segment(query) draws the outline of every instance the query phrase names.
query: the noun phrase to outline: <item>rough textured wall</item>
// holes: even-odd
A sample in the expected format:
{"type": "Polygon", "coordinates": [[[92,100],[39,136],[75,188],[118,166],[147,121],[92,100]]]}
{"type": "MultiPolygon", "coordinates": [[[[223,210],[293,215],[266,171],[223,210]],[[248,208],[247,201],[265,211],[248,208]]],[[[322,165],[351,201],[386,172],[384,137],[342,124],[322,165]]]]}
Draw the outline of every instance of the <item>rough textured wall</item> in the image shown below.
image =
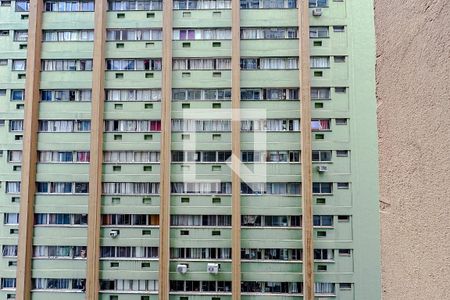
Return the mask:
{"type": "Polygon", "coordinates": [[[377,81],[381,200],[383,300],[420,299],[449,299],[450,281],[450,0],[375,0],[376,29],[377,33],[377,81]]]}

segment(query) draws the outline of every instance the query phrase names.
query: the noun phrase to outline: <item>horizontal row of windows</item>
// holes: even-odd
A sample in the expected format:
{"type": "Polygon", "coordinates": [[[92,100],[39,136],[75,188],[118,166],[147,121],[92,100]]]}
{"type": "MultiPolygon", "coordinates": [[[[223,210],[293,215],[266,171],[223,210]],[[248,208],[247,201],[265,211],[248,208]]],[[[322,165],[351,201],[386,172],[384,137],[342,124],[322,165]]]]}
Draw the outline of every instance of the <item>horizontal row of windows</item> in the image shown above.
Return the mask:
{"type": "MultiPolygon", "coordinates": [[[[231,194],[231,182],[171,182],[171,193],[178,194],[231,194]]],[[[103,182],[103,193],[106,195],[134,195],[159,194],[159,182],[103,182]]],[[[241,183],[241,194],[254,195],[300,195],[301,183],[241,183]]],[[[86,182],[37,182],[37,193],[52,194],[88,194],[90,185],[86,182]]],[[[313,182],[313,194],[332,194],[333,183],[329,182],[313,182]]],[[[20,182],[16,181],[6,181],[6,193],[16,194],[20,192],[20,182]]],[[[338,189],[349,189],[349,183],[347,182],[337,183],[338,189]]]]}
{"type": "MultiPolygon", "coordinates": [[[[261,58],[241,58],[240,65],[242,70],[281,70],[298,69],[298,57],[263,57],[261,58]]],[[[231,58],[175,58],[173,61],[173,70],[231,70],[231,58]]],[[[162,68],[162,63],[160,58],[152,59],[106,59],[106,70],[121,71],[130,71],[151,70],[160,71],[162,68]]],[[[92,59],[43,59],[41,66],[41,71],[92,71],[92,59]]],[[[322,57],[311,57],[310,66],[313,69],[330,68],[330,57],[324,56],[322,57]]],[[[17,71],[22,71],[26,70],[26,60],[22,59],[14,59],[12,63],[12,70],[17,71]]],[[[345,56],[335,56],[335,62],[345,62],[345,56]]]]}
{"type": "MultiPolygon", "coordinates": [[[[231,120],[200,120],[178,119],[172,119],[172,132],[231,132],[231,120]]],[[[265,119],[261,120],[245,120],[241,121],[241,132],[258,131],[300,131],[300,120],[296,119],[265,119]]],[[[161,131],[161,120],[104,120],[104,132],[157,132],[161,131]]],[[[91,120],[39,120],[38,127],[39,132],[89,132],[91,128],[91,120]]],[[[311,127],[313,131],[326,131],[330,130],[330,119],[311,120],[311,127]]],[[[22,132],[24,123],[23,120],[9,120],[9,130],[12,132],[22,132]]],[[[347,119],[336,119],[337,123],[347,125],[347,119]]]]}
{"type": "MultiPolygon", "coordinates": [[[[292,150],[274,150],[270,151],[241,151],[241,162],[300,162],[300,151],[292,150]]],[[[186,162],[197,163],[201,162],[208,163],[228,162],[231,157],[231,151],[172,151],[172,162],[186,162]]],[[[160,152],[138,151],[104,151],[103,156],[103,162],[108,163],[144,163],[159,162],[160,158],[160,152]]],[[[90,161],[90,151],[38,151],[38,163],[86,163],[90,161]]],[[[332,150],[312,150],[312,162],[332,162],[332,150]]],[[[22,156],[22,150],[8,150],[8,162],[21,162],[22,156]]],[[[344,157],[348,156],[348,151],[344,150],[339,150],[335,152],[337,157],[344,157]]]]}
{"type": "MultiPolygon", "coordinates": [[[[241,88],[241,100],[299,100],[299,88],[241,88]]],[[[172,89],[172,101],[178,101],[209,100],[231,100],[231,89],[172,89]]],[[[109,89],[105,91],[106,93],[106,101],[122,101],[126,102],[139,101],[161,101],[162,97],[160,89],[109,89]]],[[[87,102],[92,100],[92,90],[84,89],[72,89],[70,90],[41,90],[41,101],[63,102],[76,101],[87,102]]],[[[331,87],[313,87],[311,90],[311,100],[329,100],[331,97],[331,87]]],[[[25,90],[11,90],[10,101],[23,101],[25,97],[25,90]]],[[[334,92],[346,92],[346,87],[336,87],[334,92]]]]}
{"type": "MultiPolygon", "coordinates": [[[[154,0],[112,0],[107,2],[109,11],[125,11],[142,10],[146,11],[155,10],[162,10],[162,1],[154,0]]],[[[173,0],[173,9],[179,10],[216,9],[231,9],[231,0],[173,0]]],[[[90,12],[94,11],[94,1],[44,1],[44,11],[66,12],[67,11],[81,11],[90,12]]],[[[243,9],[254,9],[263,8],[267,9],[280,8],[296,8],[296,0],[240,0],[240,7],[243,9]]],[[[309,8],[321,7],[324,8],[328,6],[328,0],[309,0],[309,8]]],[[[29,11],[29,1],[16,1],[15,10],[20,12],[29,11]]]]}
{"type": "MultiPolygon", "coordinates": [[[[252,215],[241,215],[241,226],[246,227],[302,227],[302,216],[284,216],[252,215]]],[[[101,218],[103,226],[159,226],[159,215],[133,214],[102,214],[101,218]]],[[[171,226],[231,226],[231,215],[172,215],[170,222],[171,226]]],[[[35,214],[35,225],[87,225],[88,219],[86,214],[41,213],[35,214]]],[[[318,227],[333,227],[333,215],[313,215],[313,226],[318,227]]],[[[19,222],[19,213],[4,213],[4,224],[15,225],[19,222]]],[[[339,220],[349,221],[349,216],[339,216],[339,220]]]]}
{"type": "MultiPolygon", "coordinates": [[[[302,249],[270,248],[241,248],[241,258],[248,260],[263,260],[302,261],[302,249]]],[[[100,258],[158,258],[158,247],[126,246],[101,246],[100,253],[100,258]]],[[[231,248],[170,248],[170,259],[232,259],[231,248]]],[[[41,246],[33,246],[33,257],[38,258],[86,258],[86,246],[41,246]]],[[[334,260],[334,249],[314,249],[314,260],[334,260]]],[[[2,257],[17,257],[17,245],[2,245],[2,257]]],[[[338,249],[339,256],[351,256],[351,250],[349,249],[338,249]]]]}
{"type": "MultiPolygon", "coordinates": [[[[263,39],[267,40],[278,39],[293,39],[298,37],[298,29],[295,27],[257,27],[253,28],[241,28],[240,40],[257,39],[263,39]]],[[[138,29],[107,29],[106,41],[141,41],[162,40],[162,29],[156,28],[140,28],[138,29]]],[[[211,28],[207,29],[173,29],[173,40],[231,40],[231,29],[227,28],[211,28]]],[[[43,30],[43,42],[56,41],[60,42],[73,41],[94,41],[94,31],[90,29],[74,29],[72,30],[43,30]]],[[[311,26],[309,34],[310,38],[329,38],[329,26],[311,26]]],[[[25,42],[29,39],[27,30],[15,30],[13,40],[19,42],[25,42]]],[[[344,32],[345,26],[333,26],[333,32],[344,32]]]]}

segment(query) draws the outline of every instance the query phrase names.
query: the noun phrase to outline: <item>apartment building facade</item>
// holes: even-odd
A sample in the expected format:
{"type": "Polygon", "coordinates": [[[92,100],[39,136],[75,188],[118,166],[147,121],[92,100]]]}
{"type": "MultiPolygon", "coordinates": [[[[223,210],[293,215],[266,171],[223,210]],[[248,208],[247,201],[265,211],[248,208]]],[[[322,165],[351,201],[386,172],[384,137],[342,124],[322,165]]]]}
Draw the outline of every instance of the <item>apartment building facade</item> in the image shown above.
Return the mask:
{"type": "Polygon", "coordinates": [[[337,0],[202,0],[38,1],[0,0],[0,246],[0,299],[210,300],[241,299],[380,299],[380,278],[375,87],[374,72],[375,47],[371,1],[337,0]]]}

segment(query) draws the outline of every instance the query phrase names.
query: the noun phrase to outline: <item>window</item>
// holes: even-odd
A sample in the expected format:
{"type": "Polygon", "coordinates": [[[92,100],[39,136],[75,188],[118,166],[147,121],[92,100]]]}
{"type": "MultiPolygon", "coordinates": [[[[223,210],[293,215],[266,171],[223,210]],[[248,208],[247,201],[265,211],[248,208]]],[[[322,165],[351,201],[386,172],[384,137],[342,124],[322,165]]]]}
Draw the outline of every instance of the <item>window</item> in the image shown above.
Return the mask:
{"type": "Polygon", "coordinates": [[[32,278],[32,288],[39,290],[85,290],[85,279],[63,279],[59,278],[57,279],[51,278],[32,278]]]}
{"type": "Polygon", "coordinates": [[[108,1],[110,11],[125,11],[144,10],[148,11],[155,10],[162,10],[162,1],[158,0],[110,0],[112,1],[108,1]]]}
{"type": "Polygon", "coordinates": [[[227,132],[231,131],[231,120],[200,120],[178,119],[172,119],[172,131],[177,132],[215,132],[219,131],[223,132],[227,132]]]}
{"type": "Polygon", "coordinates": [[[16,194],[20,193],[20,182],[8,181],[6,183],[6,193],[12,194],[16,194]]]}
{"type": "Polygon", "coordinates": [[[25,90],[11,90],[11,101],[23,101],[25,98],[25,90]]]}
{"type": "Polygon", "coordinates": [[[21,162],[22,158],[22,151],[20,150],[8,150],[8,162],[21,162]]]}
{"type": "Polygon", "coordinates": [[[5,213],[4,216],[4,224],[9,225],[18,225],[19,223],[19,214],[17,213],[5,213]]]}
{"type": "Polygon", "coordinates": [[[212,58],[208,59],[190,58],[188,59],[173,59],[173,70],[231,70],[231,58],[212,58]]]}
{"type": "Polygon", "coordinates": [[[92,95],[92,94],[91,90],[41,90],[41,101],[63,102],[74,101],[88,102],[91,101],[92,95]]]}
{"type": "Polygon", "coordinates": [[[267,216],[245,215],[241,215],[241,225],[248,227],[301,227],[301,216],[267,216]]]}
{"type": "Polygon", "coordinates": [[[333,249],[314,249],[314,260],[333,260],[334,258],[334,253],[333,249]]]}
{"type": "Polygon", "coordinates": [[[47,42],[52,41],[66,42],[67,41],[93,41],[94,39],[94,31],[92,30],[56,30],[58,31],[52,30],[44,30],[43,33],[43,41],[47,42]]]}
{"type": "Polygon", "coordinates": [[[231,100],[231,89],[172,89],[172,97],[173,101],[182,101],[189,100],[187,101],[200,100],[231,100]]]}
{"type": "Polygon", "coordinates": [[[135,291],[139,292],[150,291],[158,291],[158,287],[159,285],[157,280],[137,280],[119,279],[114,280],[100,280],[100,291],[135,291]]]}
{"type": "Polygon", "coordinates": [[[313,218],[313,226],[318,227],[329,227],[333,226],[333,216],[329,215],[314,215],[313,218]]]}
{"type": "Polygon", "coordinates": [[[209,28],[205,29],[173,29],[173,40],[231,40],[231,29],[227,28],[209,28]]]}
{"type": "MultiPolygon", "coordinates": [[[[107,226],[115,225],[124,226],[154,226],[159,225],[159,215],[132,214],[102,214],[102,225],[107,226]]],[[[121,247],[117,250],[119,250],[119,255],[121,250],[125,251],[126,250],[130,250],[130,247],[121,247]]],[[[124,253],[123,256],[127,256],[124,253]]]]}
{"type": "Polygon", "coordinates": [[[241,291],[247,293],[264,293],[287,294],[297,294],[302,292],[303,285],[302,282],[262,282],[258,281],[256,282],[243,281],[241,284],[241,291]]]}
{"type": "Polygon", "coordinates": [[[19,42],[26,42],[28,39],[28,31],[26,30],[15,30],[14,33],[14,41],[19,42]]]}
{"type": "Polygon", "coordinates": [[[340,283],[339,286],[340,289],[343,290],[350,290],[352,288],[352,284],[350,283],[340,283]]]}
{"type": "Polygon", "coordinates": [[[274,0],[268,1],[248,0],[240,0],[241,8],[244,9],[257,9],[278,8],[296,8],[297,4],[295,0],[274,0]]]}
{"type": "Polygon", "coordinates": [[[174,9],[177,10],[185,10],[190,9],[188,10],[205,9],[230,9],[231,7],[231,0],[175,0],[174,3],[174,9]]]}
{"type": "Polygon", "coordinates": [[[231,226],[231,215],[171,215],[171,226],[231,226]]]}
{"type": "Polygon", "coordinates": [[[162,29],[155,29],[147,28],[149,29],[142,28],[137,29],[107,29],[107,41],[141,41],[162,40],[162,29]]]}
{"type": "Polygon", "coordinates": [[[313,131],[325,131],[330,130],[330,120],[328,119],[323,119],[321,120],[312,120],[311,123],[311,127],[313,131]]]}
{"type": "Polygon", "coordinates": [[[43,59],[41,67],[42,67],[42,71],[92,71],[92,59],[69,60],[53,59],[43,59]]]}
{"type": "Polygon", "coordinates": [[[175,194],[231,194],[231,182],[215,182],[211,183],[207,182],[171,182],[171,192],[175,194]]]}
{"type": "Polygon", "coordinates": [[[63,12],[67,12],[84,11],[89,12],[89,11],[93,12],[94,10],[94,2],[92,1],[78,1],[74,0],[76,1],[45,1],[44,4],[44,11],[63,12]]]}
{"type": "Polygon", "coordinates": [[[257,69],[266,70],[277,70],[298,69],[298,58],[290,57],[282,58],[278,58],[269,57],[265,58],[241,58],[241,70],[253,70],[257,69]]]}
{"type": "Polygon", "coordinates": [[[285,89],[277,88],[265,88],[261,89],[241,89],[241,100],[295,100],[299,99],[299,90],[296,88],[289,88],[285,89]]]}
{"type": "Polygon", "coordinates": [[[349,222],[350,220],[350,216],[346,215],[339,215],[338,218],[338,222],[349,222]]]}
{"type": "Polygon", "coordinates": [[[347,125],[347,119],[343,119],[339,118],[340,119],[336,119],[336,125],[347,125]]]}
{"type": "Polygon", "coordinates": [[[150,70],[161,71],[161,59],[106,59],[106,69],[112,71],[118,70],[125,71],[133,71],[150,70]]]}
{"type": "Polygon", "coordinates": [[[25,12],[29,11],[29,1],[21,1],[23,0],[18,1],[16,0],[15,3],[15,11],[18,12],[25,12]]]}
{"type": "Polygon", "coordinates": [[[313,193],[316,194],[331,194],[332,192],[332,183],[326,182],[314,182],[313,185],[313,193]]]}
{"type": "Polygon", "coordinates": [[[15,289],[16,287],[16,278],[2,278],[1,281],[1,289],[15,289]]]}
{"type": "Polygon", "coordinates": [[[300,183],[241,183],[241,194],[258,195],[265,195],[263,194],[272,195],[270,194],[277,195],[299,195],[301,187],[300,183]]]}
{"type": "Polygon", "coordinates": [[[117,89],[112,89],[110,90],[106,90],[106,101],[122,101],[126,102],[139,101],[161,101],[161,89],[129,89],[125,90],[117,89]]]}
{"type": "Polygon", "coordinates": [[[193,291],[198,292],[200,291],[205,292],[231,292],[231,281],[190,281],[170,280],[170,292],[178,292],[182,291],[191,292],[193,291]]]}
{"type": "Polygon", "coordinates": [[[337,184],[337,188],[340,189],[349,189],[349,183],[347,182],[338,182],[337,184]]]}
{"type": "Polygon", "coordinates": [[[346,61],[346,57],[344,56],[334,56],[334,62],[337,63],[344,63],[346,61]]]}
{"type": "Polygon", "coordinates": [[[330,58],[328,57],[311,57],[310,60],[310,66],[312,69],[316,69],[329,68],[330,66],[330,58]]]}
{"type": "Polygon", "coordinates": [[[350,256],[351,254],[351,249],[339,249],[339,255],[342,256],[350,256]]]}
{"type": "Polygon", "coordinates": [[[3,245],[2,250],[2,256],[5,257],[17,257],[17,252],[18,246],[16,245],[3,245]]]}
{"type": "Polygon", "coordinates": [[[39,125],[38,130],[41,132],[90,132],[90,120],[39,120],[39,125]]]}
{"type": "Polygon", "coordinates": [[[9,123],[9,131],[12,132],[22,132],[23,130],[23,120],[10,120],[9,123]]]}
{"type": "Polygon", "coordinates": [[[330,94],[330,88],[322,87],[317,87],[315,88],[311,88],[311,99],[314,100],[327,100],[331,99],[330,94]]]}
{"type": "Polygon", "coordinates": [[[117,246],[119,247],[111,246],[101,246],[101,250],[100,255],[101,258],[158,258],[158,247],[143,247],[117,246]]]}
{"type": "Polygon", "coordinates": [[[337,150],[336,152],[336,156],[339,157],[348,157],[349,151],[347,150],[337,150]]]}
{"type": "Polygon", "coordinates": [[[36,182],[37,189],[37,193],[62,194],[87,194],[89,191],[89,184],[86,182],[36,182]]]}
{"type": "Polygon", "coordinates": [[[250,39],[264,39],[268,40],[281,39],[292,39],[297,38],[298,31],[297,28],[241,28],[241,39],[245,40],[250,39]]]}
{"type": "Polygon", "coordinates": [[[345,26],[333,26],[333,31],[336,32],[345,32],[345,26]]]}
{"type": "Polygon", "coordinates": [[[332,151],[330,150],[313,150],[312,153],[312,161],[319,162],[330,162],[332,157],[332,151]]]}
{"type": "Polygon", "coordinates": [[[320,27],[312,27],[314,26],[310,27],[309,36],[311,38],[325,38],[329,37],[329,27],[324,27],[326,26],[320,27]]]}
{"type": "Polygon", "coordinates": [[[311,8],[320,7],[324,8],[322,7],[327,7],[328,3],[327,5],[327,0],[309,0],[309,7],[311,8]]]}
{"type": "Polygon", "coordinates": [[[103,194],[108,195],[138,195],[159,194],[159,183],[147,182],[103,182],[103,194]]]}
{"type": "Polygon", "coordinates": [[[156,132],[161,131],[161,120],[104,120],[105,132],[156,132]]]}
{"type": "Polygon", "coordinates": [[[330,283],[316,282],[315,284],[314,282],[315,292],[315,293],[320,294],[330,294],[334,295],[335,293],[335,285],[334,283],[330,283]]]}
{"type": "Polygon", "coordinates": [[[335,87],[335,92],[338,93],[346,93],[346,87],[335,87]]]}
{"type": "Polygon", "coordinates": [[[12,63],[12,70],[15,71],[22,71],[26,70],[26,60],[13,60],[12,63]]]}
{"type": "Polygon", "coordinates": [[[296,119],[264,119],[262,120],[245,120],[241,121],[241,131],[300,131],[300,120],[296,119]]]}
{"type": "Polygon", "coordinates": [[[159,162],[160,158],[160,152],[136,151],[105,151],[103,157],[105,163],[142,163],[159,162]]]}

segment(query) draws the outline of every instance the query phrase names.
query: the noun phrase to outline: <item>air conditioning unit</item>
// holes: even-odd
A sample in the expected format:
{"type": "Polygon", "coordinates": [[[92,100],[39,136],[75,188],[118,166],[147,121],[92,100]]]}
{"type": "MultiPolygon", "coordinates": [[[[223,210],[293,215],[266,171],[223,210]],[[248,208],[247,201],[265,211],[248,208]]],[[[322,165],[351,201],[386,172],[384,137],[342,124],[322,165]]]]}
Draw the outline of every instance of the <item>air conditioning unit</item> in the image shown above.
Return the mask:
{"type": "Polygon", "coordinates": [[[207,266],[207,272],[211,274],[217,274],[219,270],[219,264],[213,263],[208,263],[207,266]]]}
{"type": "Polygon", "coordinates": [[[188,266],[184,264],[180,264],[178,265],[177,265],[176,269],[178,273],[182,274],[186,274],[188,270],[188,266]]]}
{"type": "Polygon", "coordinates": [[[118,234],[119,236],[120,231],[118,230],[112,230],[109,232],[109,236],[112,238],[117,238],[118,234]]]}
{"type": "Polygon", "coordinates": [[[323,8],[316,8],[312,9],[312,15],[315,16],[321,16],[323,12],[322,9],[323,8]]]}
{"type": "Polygon", "coordinates": [[[317,171],[320,173],[327,172],[328,170],[328,166],[324,165],[321,165],[317,166],[317,171]]]}

